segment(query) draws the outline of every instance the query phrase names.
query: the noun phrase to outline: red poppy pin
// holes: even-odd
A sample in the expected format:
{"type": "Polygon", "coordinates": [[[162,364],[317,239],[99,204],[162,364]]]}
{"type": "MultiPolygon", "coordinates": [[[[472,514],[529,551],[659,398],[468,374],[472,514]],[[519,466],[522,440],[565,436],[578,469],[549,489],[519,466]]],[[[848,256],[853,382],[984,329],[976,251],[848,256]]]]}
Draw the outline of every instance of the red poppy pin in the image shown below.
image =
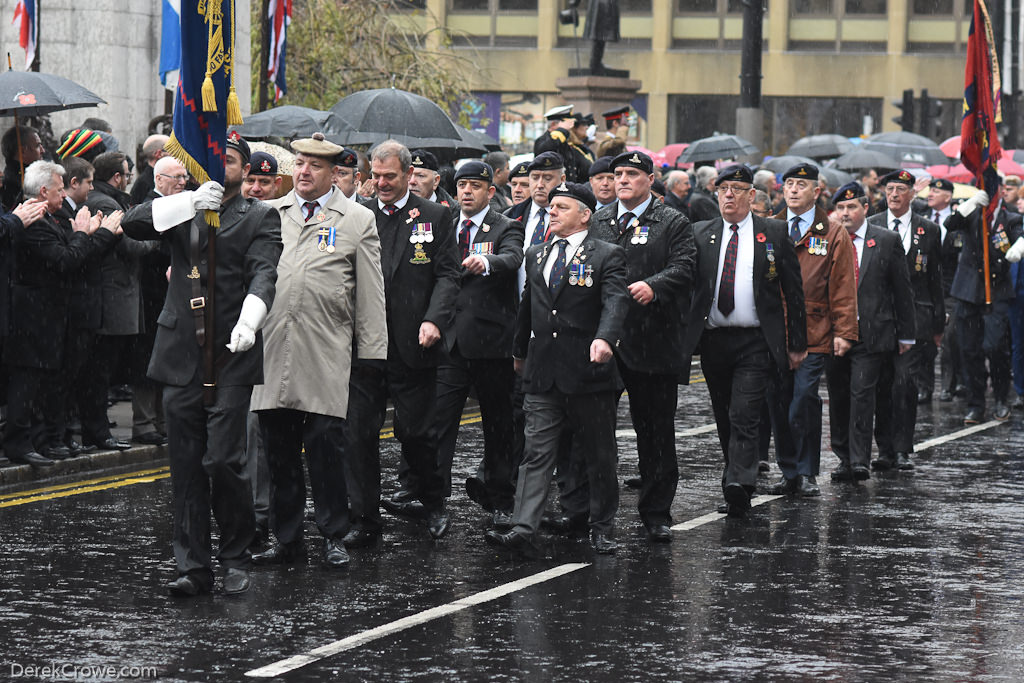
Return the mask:
{"type": "Polygon", "coordinates": [[[869,247],[874,247],[875,245],[875,241],[873,238],[866,241],[866,246],[869,247]]]}
{"type": "Polygon", "coordinates": [[[418,208],[412,208],[409,212],[409,217],[413,219],[417,218],[420,214],[420,212],[418,208]]]}
{"type": "Polygon", "coordinates": [[[764,233],[758,233],[756,236],[757,241],[761,243],[763,243],[766,241],[766,237],[764,233]]]}
{"type": "Polygon", "coordinates": [[[916,231],[918,235],[924,235],[925,233],[923,226],[919,226],[916,231]]]}

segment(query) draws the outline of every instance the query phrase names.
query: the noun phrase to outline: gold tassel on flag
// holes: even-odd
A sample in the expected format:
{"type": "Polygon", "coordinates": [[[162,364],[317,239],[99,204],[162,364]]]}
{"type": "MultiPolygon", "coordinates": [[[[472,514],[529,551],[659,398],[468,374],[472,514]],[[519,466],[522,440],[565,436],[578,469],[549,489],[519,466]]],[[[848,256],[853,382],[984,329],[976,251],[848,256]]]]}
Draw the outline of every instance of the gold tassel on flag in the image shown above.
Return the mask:
{"type": "MultiPolygon", "coordinates": [[[[234,84],[235,78],[233,59],[235,48],[235,24],[233,19],[232,19],[231,32],[231,46],[227,56],[228,60],[225,67],[230,78],[229,83],[230,83],[229,92],[227,100],[227,125],[243,125],[243,120],[239,101],[234,84]]],[[[231,14],[232,18],[236,16],[235,11],[235,0],[231,0],[231,14]]]]}
{"type": "Polygon", "coordinates": [[[201,88],[203,111],[217,112],[216,95],[215,88],[212,81],[212,74],[224,66],[226,57],[223,35],[223,23],[222,0],[199,0],[198,11],[204,15],[208,30],[207,57],[207,66],[203,83],[201,88]]]}

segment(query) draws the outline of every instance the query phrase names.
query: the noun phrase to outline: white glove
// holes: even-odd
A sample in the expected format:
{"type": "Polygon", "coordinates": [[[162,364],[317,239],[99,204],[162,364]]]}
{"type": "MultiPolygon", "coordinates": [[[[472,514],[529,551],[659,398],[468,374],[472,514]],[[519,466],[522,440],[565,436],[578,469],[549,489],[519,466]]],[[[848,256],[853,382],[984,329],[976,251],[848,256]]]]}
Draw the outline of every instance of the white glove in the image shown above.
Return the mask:
{"type": "Polygon", "coordinates": [[[1006,260],[1011,263],[1018,263],[1024,256],[1024,237],[1020,237],[1015,242],[1006,252],[1005,255],[1006,260]]]}
{"type": "Polygon", "coordinates": [[[253,348],[256,332],[261,329],[268,315],[268,310],[264,302],[256,295],[248,294],[244,300],[238,320],[231,333],[229,342],[226,346],[231,353],[243,352],[253,348]]]}
{"type": "Polygon", "coordinates": [[[224,190],[223,186],[215,181],[208,181],[191,193],[193,206],[196,211],[203,210],[211,210],[215,211],[219,209],[221,205],[224,190]]]}
{"type": "Polygon", "coordinates": [[[987,206],[990,200],[989,196],[985,190],[980,190],[970,198],[959,205],[957,212],[962,216],[966,218],[978,208],[987,206]]]}

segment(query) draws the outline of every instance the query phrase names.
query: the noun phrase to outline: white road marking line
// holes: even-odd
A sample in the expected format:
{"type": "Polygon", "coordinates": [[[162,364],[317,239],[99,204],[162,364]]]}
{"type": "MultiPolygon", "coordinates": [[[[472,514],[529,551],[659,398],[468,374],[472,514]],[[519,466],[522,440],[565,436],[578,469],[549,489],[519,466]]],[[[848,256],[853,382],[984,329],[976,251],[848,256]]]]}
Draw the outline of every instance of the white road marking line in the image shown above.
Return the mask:
{"type": "MultiPolygon", "coordinates": [[[[372,641],[428,622],[467,608],[497,599],[524,589],[588,567],[591,563],[572,563],[560,565],[548,570],[423,611],[353,635],[307,652],[246,672],[245,676],[259,678],[273,678],[372,641]]],[[[919,452],[1005,423],[993,420],[925,441],[915,446],[915,451],[919,452]]],[[[672,531],[688,531],[726,517],[716,511],[682,522],[671,527],[672,531]]],[[[717,425],[711,424],[678,432],[677,436],[690,436],[715,431],[717,425]]],[[[780,499],[781,495],[761,495],[751,500],[751,508],[780,499]]],[[[632,430],[617,430],[616,436],[636,436],[632,430]]]]}
{"type": "MultiPolygon", "coordinates": [[[[714,423],[710,424],[675,432],[676,438],[680,438],[704,434],[716,431],[717,427],[714,423]]],[[[620,429],[615,432],[616,438],[636,438],[636,432],[632,429],[620,429]]]]}
{"type": "Polygon", "coordinates": [[[246,677],[269,678],[276,677],[323,659],[360,646],[366,643],[409,628],[425,623],[464,609],[487,602],[590,566],[590,563],[572,563],[561,565],[545,571],[423,611],[353,635],[307,652],[246,672],[246,677]]]}

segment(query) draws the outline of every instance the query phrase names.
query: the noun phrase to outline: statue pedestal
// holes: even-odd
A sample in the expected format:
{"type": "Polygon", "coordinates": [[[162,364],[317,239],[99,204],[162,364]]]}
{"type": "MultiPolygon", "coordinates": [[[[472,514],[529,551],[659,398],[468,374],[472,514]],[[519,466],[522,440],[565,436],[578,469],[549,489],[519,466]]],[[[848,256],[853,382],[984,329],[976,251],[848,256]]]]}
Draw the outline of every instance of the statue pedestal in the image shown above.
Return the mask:
{"type": "Polygon", "coordinates": [[[593,113],[600,129],[603,129],[603,121],[599,120],[602,112],[629,104],[643,85],[641,81],[629,78],[604,75],[571,75],[556,80],[555,84],[565,102],[575,104],[574,111],[578,113],[593,113]]]}

